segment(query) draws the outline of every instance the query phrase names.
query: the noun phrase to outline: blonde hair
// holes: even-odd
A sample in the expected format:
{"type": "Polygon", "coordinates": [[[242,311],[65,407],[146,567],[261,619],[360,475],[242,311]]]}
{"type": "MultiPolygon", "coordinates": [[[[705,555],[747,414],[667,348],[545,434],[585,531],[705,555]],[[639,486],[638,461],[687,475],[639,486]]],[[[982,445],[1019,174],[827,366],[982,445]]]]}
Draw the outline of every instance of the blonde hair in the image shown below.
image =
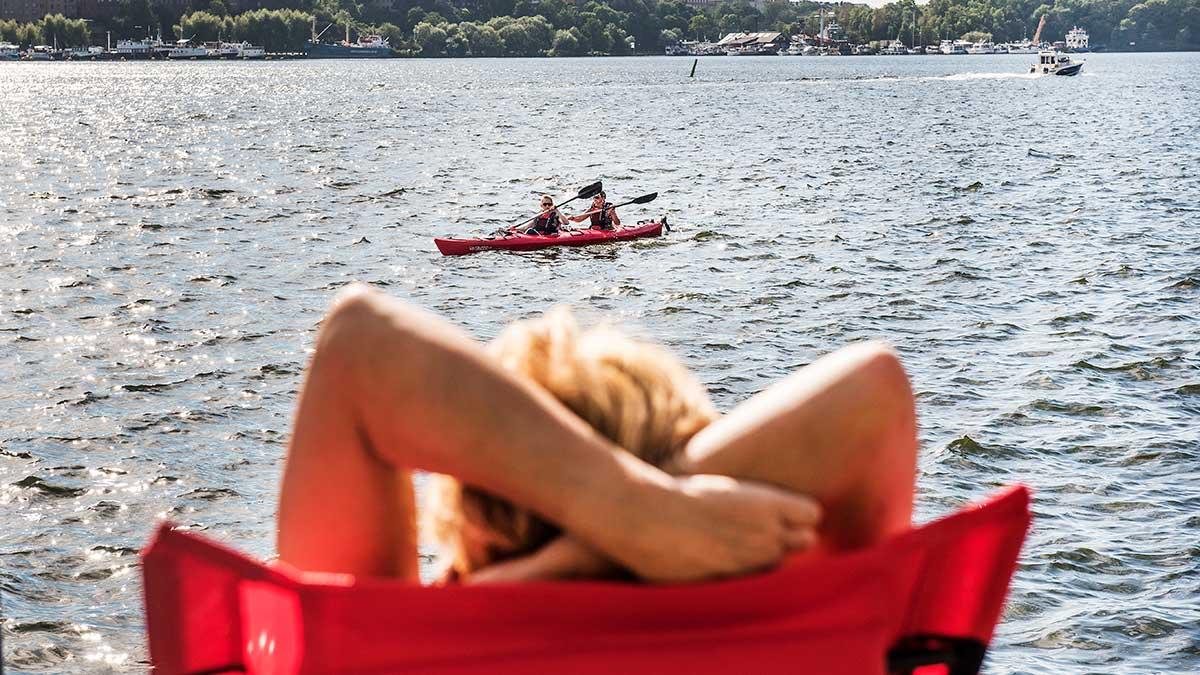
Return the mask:
{"type": "MultiPolygon", "coordinates": [[[[703,388],[675,358],[660,347],[631,339],[607,327],[580,330],[569,310],[560,307],[541,317],[513,323],[486,348],[501,366],[541,386],[602,435],[621,448],[656,466],[666,467],[678,456],[692,437],[718,416],[703,388]]],[[[470,485],[464,485],[449,476],[437,476],[427,519],[433,537],[451,554],[450,570],[461,576],[499,561],[533,552],[556,537],[561,530],[527,510],[470,485]]]]}

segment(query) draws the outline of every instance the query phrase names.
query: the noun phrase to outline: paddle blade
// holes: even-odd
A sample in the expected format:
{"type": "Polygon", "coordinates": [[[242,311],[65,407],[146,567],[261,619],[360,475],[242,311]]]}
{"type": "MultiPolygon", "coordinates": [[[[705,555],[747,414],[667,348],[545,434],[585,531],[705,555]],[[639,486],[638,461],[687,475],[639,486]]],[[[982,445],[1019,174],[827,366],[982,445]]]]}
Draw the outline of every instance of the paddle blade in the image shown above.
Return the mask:
{"type": "Polygon", "coordinates": [[[632,200],[630,203],[635,204],[644,204],[653,201],[658,197],[658,193],[651,193],[649,194],[643,195],[632,200]]]}
{"type": "Polygon", "coordinates": [[[588,199],[598,194],[603,188],[601,180],[580,189],[577,196],[577,199],[588,199]]]}

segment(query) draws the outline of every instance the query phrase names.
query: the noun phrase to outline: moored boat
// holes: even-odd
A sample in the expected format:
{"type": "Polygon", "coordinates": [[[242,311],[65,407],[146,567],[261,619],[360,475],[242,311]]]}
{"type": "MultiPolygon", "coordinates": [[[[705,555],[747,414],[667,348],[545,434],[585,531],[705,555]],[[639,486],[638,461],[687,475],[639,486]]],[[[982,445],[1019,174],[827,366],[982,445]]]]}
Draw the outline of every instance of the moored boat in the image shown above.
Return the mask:
{"type": "Polygon", "coordinates": [[[25,53],[25,60],[32,61],[48,61],[53,60],[54,51],[51,46],[45,45],[35,45],[25,53]]]}
{"type": "Polygon", "coordinates": [[[20,60],[20,48],[16,45],[5,42],[0,42],[0,61],[11,60],[20,60]]]}
{"type": "Polygon", "coordinates": [[[575,230],[565,230],[556,235],[546,235],[510,234],[488,238],[470,239],[448,238],[435,238],[435,243],[439,251],[444,255],[464,255],[489,250],[528,251],[559,246],[582,246],[660,236],[664,228],[668,228],[666,218],[656,220],[646,221],[612,230],[591,229],[575,230]]]}
{"type": "Polygon", "coordinates": [[[152,44],[150,40],[118,40],[116,48],[116,54],[118,58],[133,59],[140,59],[149,58],[151,52],[152,44]]]}
{"type": "Polygon", "coordinates": [[[185,39],[181,39],[176,42],[174,47],[167,52],[167,58],[175,60],[206,58],[209,56],[209,50],[202,45],[193,45],[190,40],[185,39]]]}
{"type": "Polygon", "coordinates": [[[264,46],[253,45],[245,41],[238,45],[238,58],[245,59],[254,59],[265,58],[266,54],[264,46]]]}
{"type": "Polygon", "coordinates": [[[321,37],[331,26],[327,26],[320,34],[316,33],[314,20],[312,37],[305,46],[304,51],[307,58],[386,58],[392,56],[392,50],[387,38],[377,35],[361,35],[356,42],[350,42],[350,25],[346,25],[345,39],[339,43],[324,43],[319,41],[321,37]]]}
{"type": "Polygon", "coordinates": [[[95,46],[88,47],[76,47],[63,51],[64,58],[75,61],[80,60],[95,60],[104,58],[108,55],[106,51],[103,47],[95,46]]]}

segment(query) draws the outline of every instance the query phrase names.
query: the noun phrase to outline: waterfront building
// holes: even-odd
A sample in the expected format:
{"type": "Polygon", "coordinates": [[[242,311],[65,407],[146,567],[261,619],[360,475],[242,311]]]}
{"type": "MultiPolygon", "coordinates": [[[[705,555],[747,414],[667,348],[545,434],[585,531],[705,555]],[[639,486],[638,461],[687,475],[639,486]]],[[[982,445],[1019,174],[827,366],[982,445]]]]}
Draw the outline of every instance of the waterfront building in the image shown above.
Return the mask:
{"type": "Polygon", "coordinates": [[[68,18],[79,18],[79,0],[0,0],[0,19],[11,19],[21,22],[33,22],[41,19],[48,14],[61,14],[68,18]]]}
{"type": "Polygon", "coordinates": [[[1085,52],[1089,50],[1089,36],[1086,30],[1074,26],[1066,35],[1065,45],[1068,50],[1076,52],[1085,52]]]}
{"type": "Polygon", "coordinates": [[[715,45],[729,55],[774,55],[788,46],[782,34],[778,32],[758,32],[754,33],[728,33],[715,45]]]}
{"type": "Polygon", "coordinates": [[[78,17],[93,20],[108,21],[115,17],[122,4],[117,0],[78,0],[78,17]]]}

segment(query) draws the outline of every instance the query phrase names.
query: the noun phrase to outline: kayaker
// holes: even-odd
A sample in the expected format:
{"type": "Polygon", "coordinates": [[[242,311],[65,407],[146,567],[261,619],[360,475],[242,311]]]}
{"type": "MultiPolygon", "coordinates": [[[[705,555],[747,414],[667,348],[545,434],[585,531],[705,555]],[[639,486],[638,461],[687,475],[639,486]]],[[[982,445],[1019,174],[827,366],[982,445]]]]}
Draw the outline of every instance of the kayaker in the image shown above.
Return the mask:
{"type": "Polygon", "coordinates": [[[627,574],[649,581],[678,582],[750,573],[775,566],[789,553],[836,551],[867,546],[909,529],[916,458],[916,429],[912,392],[894,352],[876,344],[854,345],[819,360],[721,417],[699,384],[665,351],[606,330],[580,331],[565,311],[518,322],[485,347],[437,317],[357,285],[343,294],[322,323],[304,383],[286,460],[278,516],[279,559],[300,569],[419,580],[413,470],[456,476],[446,489],[450,499],[431,510],[452,556],[457,579],[463,583],[627,574]]]}
{"type": "Polygon", "coordinates": [[[526,230],[526,234],[550,236],[558,234],[561,227],[567,225],[567,220],[555,206],[552,196],[546,195],[541,198],[540,206],[542,210],[534,219],[531,227],[526,230]]]}
{"type": "Polygon", "coordinates": [[[594,198],[587,212],[568,218],[572,222],[581,222],[586,219],[590,220],[590,228],[606,230],[611,230],[621,226],[620,220],[613,205],[607,201],[605,192],[601,191],[594,198]]]}

